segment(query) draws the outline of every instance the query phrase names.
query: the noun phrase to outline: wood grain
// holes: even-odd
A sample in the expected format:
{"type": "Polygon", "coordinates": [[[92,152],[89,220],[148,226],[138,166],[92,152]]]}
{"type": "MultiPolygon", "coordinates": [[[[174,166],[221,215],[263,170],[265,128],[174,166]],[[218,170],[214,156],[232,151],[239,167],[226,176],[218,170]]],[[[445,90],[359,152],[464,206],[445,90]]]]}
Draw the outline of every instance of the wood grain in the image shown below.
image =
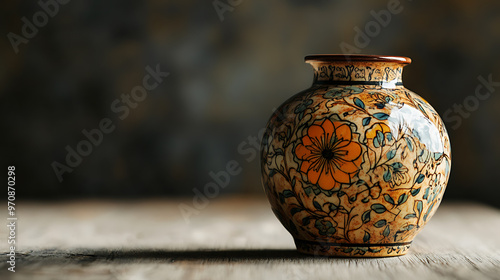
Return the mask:
{"type": "MultiPolygon", "coordinates": [[[[18,244],[16,273],[7,272],[7,263],[2,261],[0,265],[0,279],[250,279],[451,279],[500,279],[500,211],[486,206],[468,203],[444,203],[426,227],[416,238],[409,253],[403,257],[368,259],[326,258],[302,255],[295,251],[292,239],[273,215],[266,201],[262,198],[238,198],[214,199],[199,215],[192,216],[188,224],[181,216],[177,205],[182,202],[189,205],[190,201],[158,200],[126,201],[81,201],[50,203],[26,202],[18,204],[18,244]]],[[[6,241],[2,241],[0,247],[3,260],[8,249],[6,241]]],[[[6,240],[7,231],[3,228],[0,232],[0,240],[6,240]]]]}

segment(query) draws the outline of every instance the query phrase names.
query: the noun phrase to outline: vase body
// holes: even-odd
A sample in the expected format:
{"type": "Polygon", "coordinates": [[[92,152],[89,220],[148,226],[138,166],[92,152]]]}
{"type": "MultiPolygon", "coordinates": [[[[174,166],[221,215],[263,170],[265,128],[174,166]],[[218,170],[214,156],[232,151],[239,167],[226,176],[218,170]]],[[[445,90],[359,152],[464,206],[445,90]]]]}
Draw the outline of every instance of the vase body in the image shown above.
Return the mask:
{"type": "Polygon", "coordinates": [[[261,158],[262,180],[267,197],[276,216],[293,237],[299,252],[323,256],[378,257],[403,255],[407,252],[413,239],[434,214],[440,203],[449,177],[451,164],[450,142],[444,125],[438,114],[424,99],[402,86],[402,68],[409,63],[411,59],[400,57],[326,55],[306,56],[306,61],[314,67],[314,81],[312,87],[295,95],[281,105],[270,118],[262,141],[261,158]]]}

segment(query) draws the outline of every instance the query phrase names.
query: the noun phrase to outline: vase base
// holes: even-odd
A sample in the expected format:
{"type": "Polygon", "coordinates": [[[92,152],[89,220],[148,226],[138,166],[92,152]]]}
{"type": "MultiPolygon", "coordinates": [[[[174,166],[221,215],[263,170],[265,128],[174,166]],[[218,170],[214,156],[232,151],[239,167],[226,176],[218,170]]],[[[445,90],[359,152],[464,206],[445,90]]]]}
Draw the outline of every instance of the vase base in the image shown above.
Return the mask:
{"type": "Polygon", "coordinates": [[[296,239],[294,239],[297,250],[301,253],[317,256],[334,257],[385,257],[400,256],[406,254],[410,248],[411,242],[380,244],[359,244],[337,243],[317,241],[307,241],[296,239]]]}

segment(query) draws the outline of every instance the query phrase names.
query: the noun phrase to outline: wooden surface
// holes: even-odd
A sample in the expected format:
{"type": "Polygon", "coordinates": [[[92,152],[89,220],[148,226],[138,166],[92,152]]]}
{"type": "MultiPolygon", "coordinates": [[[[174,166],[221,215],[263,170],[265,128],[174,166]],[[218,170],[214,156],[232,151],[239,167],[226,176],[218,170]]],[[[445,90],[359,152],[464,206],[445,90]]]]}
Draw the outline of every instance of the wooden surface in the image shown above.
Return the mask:
{"type": "MultiPolygon", "coordinates": [[[[178,207],[180,201],[168,200],[151,200],[116,202],[110,201],[81,201],[50,203],[18,202],[18,260],[15,273],[8,272],[4,261],[7,248],[7,232],[4,228],[0,232],[2,256],[0,279],[274,279],[467,279],[500,279],[500,211],[486,206],[464,203],[443,203],[435,216],[414,241],[409,253],[401,257],[372,259],[353,259],[325,258],[302,255],[295,252],[292,239],[273,215],[266,201],[260,198],[240,198],[213,199],[209,205],[188,223],[181,216],[178,207]]],[[[6,221],[5,212],[0,217],[6,221]]]]}

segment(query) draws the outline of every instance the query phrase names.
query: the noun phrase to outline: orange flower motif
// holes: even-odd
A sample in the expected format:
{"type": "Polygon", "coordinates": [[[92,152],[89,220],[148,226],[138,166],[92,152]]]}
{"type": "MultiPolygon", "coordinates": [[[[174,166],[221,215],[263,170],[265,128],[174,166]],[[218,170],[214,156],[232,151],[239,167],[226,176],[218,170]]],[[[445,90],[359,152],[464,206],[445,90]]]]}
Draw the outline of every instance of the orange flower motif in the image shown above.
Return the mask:
{"type": "Polygon", "coordinates": [[[302,137],[302,143],[296,146],[295,153],[299,159],[303,160],[300,169],[302,172],[306,173],[309,181],[314,184],[318,183],[321,188],[325,190],[329,190],[340,187],[340,183],[350,183],[355,174],[358,172],[361,159],[360,155],[362,151],[360,144],[352,141],[352,134],[350,126],[344,123],[332,123],[328,118],[320,125],[313,124],[309,127],[306,135],[302,137]]]}

